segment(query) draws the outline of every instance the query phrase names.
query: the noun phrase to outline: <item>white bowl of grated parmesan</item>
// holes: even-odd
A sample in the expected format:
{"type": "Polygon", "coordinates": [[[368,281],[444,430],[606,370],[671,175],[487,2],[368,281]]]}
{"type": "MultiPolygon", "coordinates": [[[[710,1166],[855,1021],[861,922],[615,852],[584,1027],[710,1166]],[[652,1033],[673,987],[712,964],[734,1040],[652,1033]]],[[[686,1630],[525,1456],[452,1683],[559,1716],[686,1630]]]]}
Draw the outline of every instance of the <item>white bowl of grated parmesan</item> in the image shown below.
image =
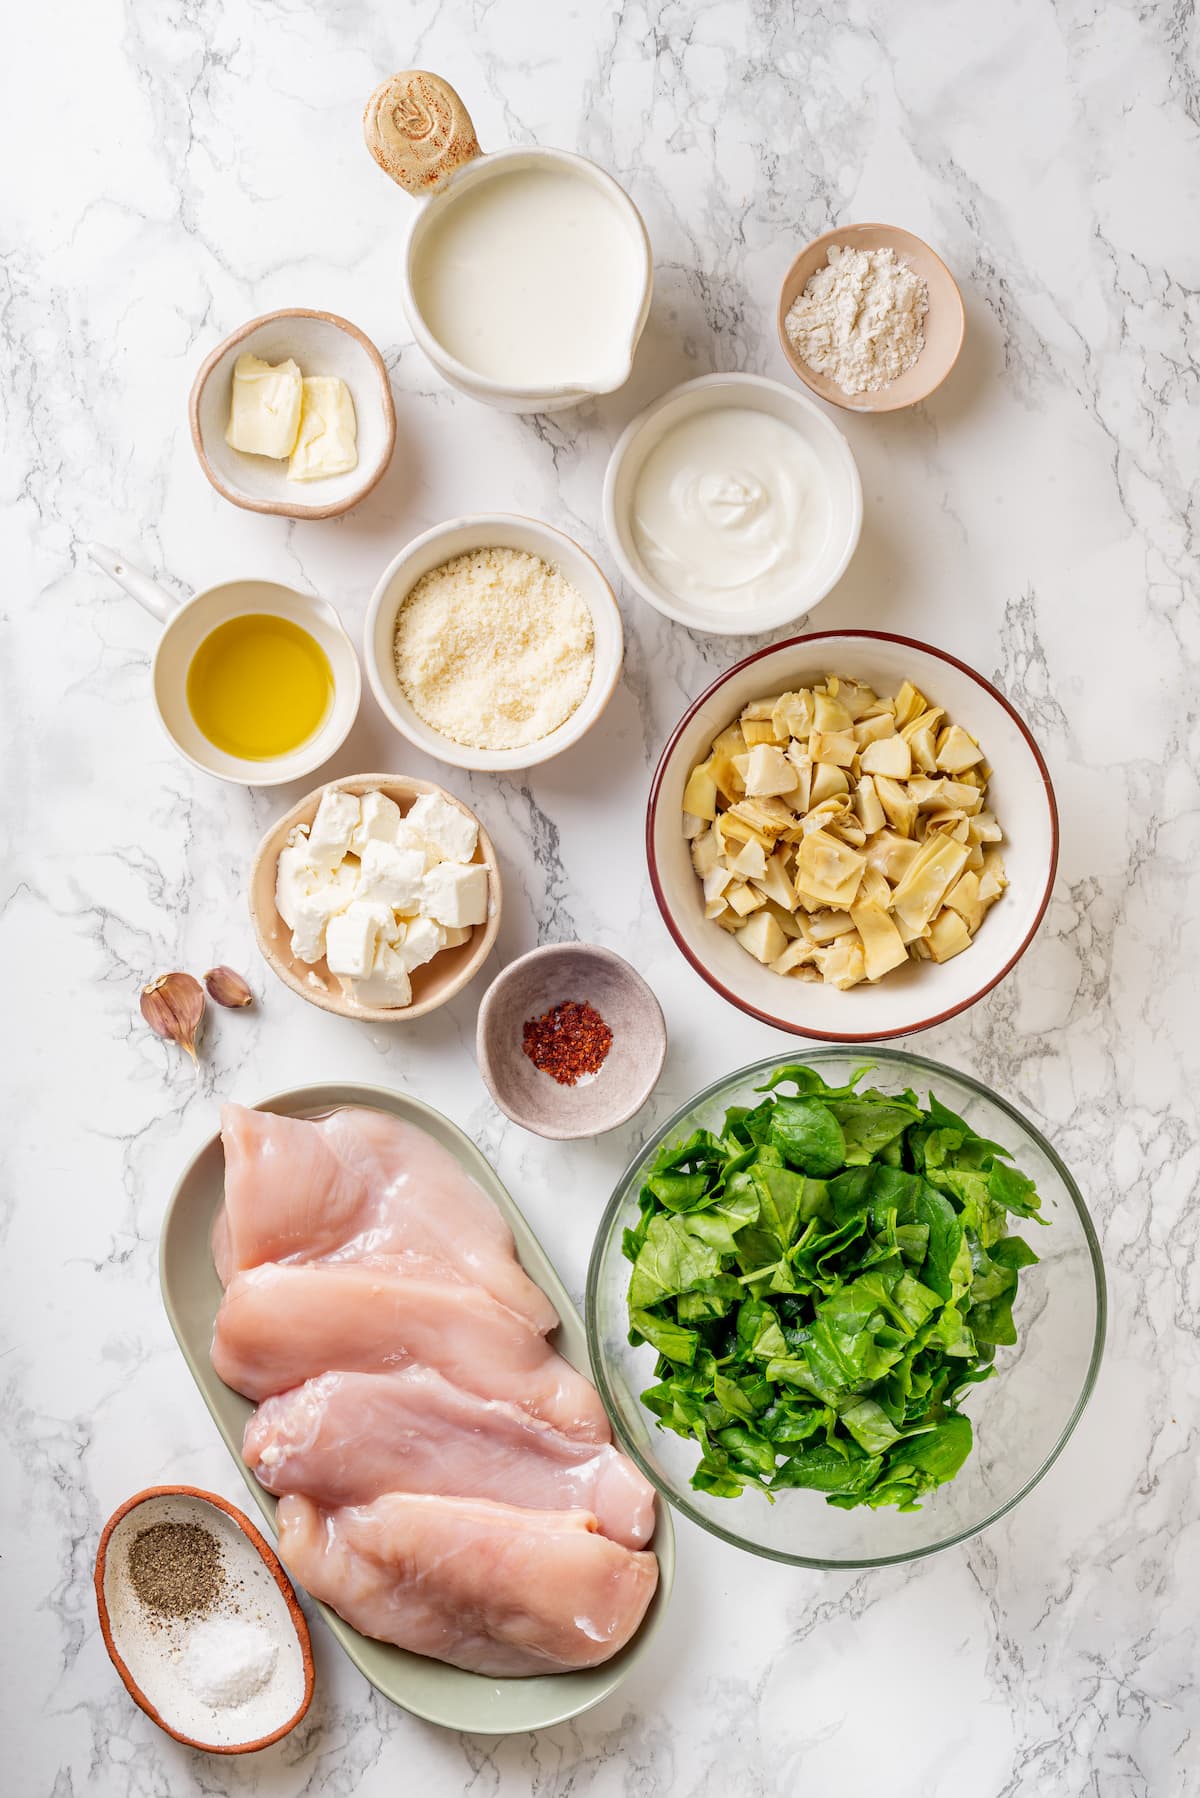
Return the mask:
{"type": "Polygon", "coordinates": [[[600,716],[619,679],[623,653],[622,619],[611,588],[595,561],[572,538],[544,523],[515,515],[489,514],[449,520],[414,539],[390,562],[372,596],[365,625],[364,660],[371,689],[389,722],[414,745],[442,762],[471,769],[498,771],[521,769],[549,760],[579,740],[600,716]]]}

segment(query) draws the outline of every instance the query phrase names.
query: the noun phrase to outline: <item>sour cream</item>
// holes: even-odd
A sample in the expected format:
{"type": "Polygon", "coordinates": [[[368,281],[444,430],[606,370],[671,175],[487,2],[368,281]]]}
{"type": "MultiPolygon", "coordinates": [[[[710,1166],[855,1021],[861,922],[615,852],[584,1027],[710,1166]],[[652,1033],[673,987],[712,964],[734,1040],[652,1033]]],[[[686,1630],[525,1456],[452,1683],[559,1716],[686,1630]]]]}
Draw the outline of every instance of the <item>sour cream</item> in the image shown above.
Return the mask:
{"type": "Polygon", "coordinates": [[[668,431],[647,456],[635,480],[631,507],[634,544],[648,573],[671,595],[714,612],[750,609],[780,597],[822,554],[830,530],[832,509],[826,476],[818,456],[798,431],[770,413],[749,408],[715,406],[688,417],[668,431]]]}
{"type": "Polygon", "coordinates": [[[472,183],[437,215],[414,246],[411,289],[421,317],[440,346],[469,371],[518,390],[571,385],[601,391],[621,383],[628,371],[630,340],[642,306],[645,286],[644,253],[621,209],[599,183],[568,167],[536,164],[504,169],[472,183]]]}

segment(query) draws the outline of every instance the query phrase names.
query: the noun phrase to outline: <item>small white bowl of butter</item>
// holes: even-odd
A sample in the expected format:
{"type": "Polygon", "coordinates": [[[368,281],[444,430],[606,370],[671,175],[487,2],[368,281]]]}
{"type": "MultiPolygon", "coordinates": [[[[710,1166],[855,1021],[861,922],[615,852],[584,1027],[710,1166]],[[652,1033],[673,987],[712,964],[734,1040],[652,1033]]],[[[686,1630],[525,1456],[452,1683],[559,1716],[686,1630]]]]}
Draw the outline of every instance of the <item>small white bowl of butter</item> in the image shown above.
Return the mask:
{"type": "Polygon", "coordinates": [[[452,86],[427,71],[407,70],[380,84],[368,102],[363,123],[368,150],[386,173],[423,205],[411,228],[402,268],[402,298],[417,345],[450,384],[471,397],[503,410],[525,413],[559,411],[624,385],[650,308],[653,262],[644,223],[631,198],[613,178],[587,158],[539,145],[482,153],[470,115],[452,86]]]}
{"type": "Polygon", "coordinates": [[[251,320],[217,345],[199,370],[190,395],[189,414],[194,447],[206,478],[223,497],[242,509],[293,518],[318,520],[340,516],[361,503],[380,481],[395,449],[396,423],[388,372],[377,347],[351,322],[332,313],[286,308],[251,320]],[[278,442],[269,441],[279,423],[280,387],[298,388],[295,417],[278,442]],[[240,441],[261,453],[235,446],[240,441]]]}
{"type": "Polygon", "coordinates": [[[614,447],[606,473],[603,500],[606,529],[615,559],[628,583],[655,609],[695,630],[724,635],[754,634],[781,627],[812,611],[841,578],[857,546],[862,522],[862,486],[849,444],[837,426],[807,398],[766,378],[731,372],[700,377],[668,391],[632,421],[614,447]]]}

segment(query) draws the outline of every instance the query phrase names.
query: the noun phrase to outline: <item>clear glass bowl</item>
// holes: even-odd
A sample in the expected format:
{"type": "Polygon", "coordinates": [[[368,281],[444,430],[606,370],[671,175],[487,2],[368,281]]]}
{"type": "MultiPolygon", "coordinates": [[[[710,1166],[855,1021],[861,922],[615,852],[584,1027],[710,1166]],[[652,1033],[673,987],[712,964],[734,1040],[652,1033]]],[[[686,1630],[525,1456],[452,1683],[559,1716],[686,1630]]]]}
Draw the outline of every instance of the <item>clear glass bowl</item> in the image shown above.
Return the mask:
{"type": "Polygon", "coordinates": [[[591,1359],[601,1394],[625,1448],[665,1498],[682,1514],[733,1545],[782,1562],[821,1569],[856,1569],[912,1560],[946,1548],[984,1529],[1019,1503],[1052,1465],[1077,1424],[1093,1389],[1102,1354],[1106,1317],[1105,1278],[1095,1231],[1073,1177],[1045,1138],[1009,1104],[967,1076],[921,1056],[883,1047],[864,1050],[821,1049],[801,1054],[780,1053],[723,1077],[686,1104],[644,1145],[617,1186],[600,1225],[589,1266],[586,1312],[591,1359]],[[628,1342],[626,1294],[631,1266],[621,1253],[622,1232],[638,1220],[637,1198],[648,1166],[662,1144],[702,1127],[719,1129],[728,1106],[758,1103],[755,1090],[772,1070],[788,1061],[805,1061],[835,1086],[866,1064],[875,1070],[867,1082],[885,1091],[913,1087],[924,1100],[929,1090],[983,1135],[1008,1147],[1020,1169],[1036,1181],[1049,1229],[1012,1220],[1036,1248],[1041,1260],[1023,1274],[1014,1313],[1019,1341],[997,1351],[995,1376],[971,1389],[963,1406],[976,1431],[973,1450],[956,1478],[924,1499],[918,1511],[840,1510],[811,1490],[782,1491],[773,1501],[752,1489],[731,1500],[695,1491],[689,1481],[701,1453],[697,1444],[658,1427],[638,1397],[654,1380],[655,1351],[628,1342]]]}

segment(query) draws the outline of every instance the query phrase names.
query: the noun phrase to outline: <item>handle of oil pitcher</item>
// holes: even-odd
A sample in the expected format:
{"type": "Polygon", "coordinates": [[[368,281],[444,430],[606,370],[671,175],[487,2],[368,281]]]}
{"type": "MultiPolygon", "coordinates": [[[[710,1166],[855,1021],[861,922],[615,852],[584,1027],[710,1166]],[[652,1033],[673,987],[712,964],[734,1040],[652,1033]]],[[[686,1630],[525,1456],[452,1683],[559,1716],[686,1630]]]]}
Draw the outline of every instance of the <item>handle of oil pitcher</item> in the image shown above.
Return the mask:
{"type": "Polygon", "coordinates": [[[85,546],[87,555],[128,594],[137,601],[161,623],[166,624],[178,608],[179,603],[174,596],[152,579],[148,574],[134,566],[118,551],[98,543],[90,543],[85,546]]]}

